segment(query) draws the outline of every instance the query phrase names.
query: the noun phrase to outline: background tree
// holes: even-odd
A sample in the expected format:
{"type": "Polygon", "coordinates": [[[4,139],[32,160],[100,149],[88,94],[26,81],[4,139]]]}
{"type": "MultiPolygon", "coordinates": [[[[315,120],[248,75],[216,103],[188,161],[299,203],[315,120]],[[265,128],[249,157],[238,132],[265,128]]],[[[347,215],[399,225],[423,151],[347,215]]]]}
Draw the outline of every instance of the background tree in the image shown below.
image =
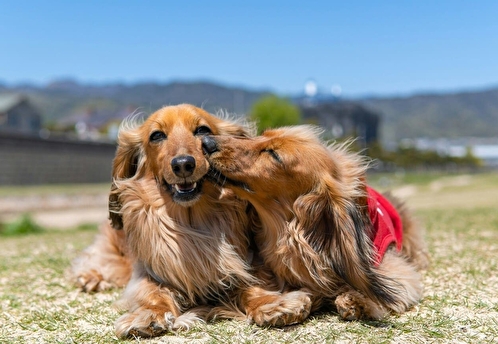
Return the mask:
{"type": "Polygon", "coordinates": [[[301,113],[298,107],[293,104],[287,99],[273,95],[269,95],[261,98],[253,104],[250,113],[250,119],[256,122],[258,126],[258,132],[260,133],[268,128],[274,128],[283,126],[294,125],[301,123],[301,113]]]}

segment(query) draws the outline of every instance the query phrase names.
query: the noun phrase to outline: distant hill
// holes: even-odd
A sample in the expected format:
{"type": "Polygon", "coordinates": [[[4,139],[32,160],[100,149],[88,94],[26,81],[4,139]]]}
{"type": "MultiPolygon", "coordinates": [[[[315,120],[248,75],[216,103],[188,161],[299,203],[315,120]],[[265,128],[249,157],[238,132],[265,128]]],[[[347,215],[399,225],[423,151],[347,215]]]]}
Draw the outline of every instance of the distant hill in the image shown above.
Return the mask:
{"type": "MultiPolygon", "coordinates": [[[[208,82],[174,82],[165,84],[155,83],[86,85],[71,80],[61,80],[42,87],[27,85],[8,87],[0,83],[0,93],[9,92],[25,93],[33,103],[41,112],[45,123],[59,122],[66,118],[89,111],[122,113],[136,109],[148,114],[165,105],[183,103],[190,103],[202,107],[211,112],[221,109],[237,114],[246,114],[256,100],[270,92],[265,90],[253,91],[241,88],[230,87],[208,82]]],[[[485,137],[498,137],[498,88],[474,92],[467,92],[440,94],[423,94],[404,97],[382,97],[358,99],[353,100],[381,115],[380,135],[383,142],[396,141],[403,138],[426,137],[432,138],[445,137],[451,138],[472,136],[485,137]]]]}
{"type": "Polygon", "coordinates": [[[479,137],[498,137],[498,89],[491,89],[478,92],[466,92],[442,94],[433,94],[415,95],[407,97],[362,99],[361,103],[378,113],[382,114],[381,135],[383,141],[396,141],[403,138],[425,137],[434,138],[445,137],[450,138],[474,136],[479,137]]]}
{"type": "Polygon", "coordinates": [[[57,121],[64,118],[90,109],[99,111],[118,112],[124,109],[137,109],[142,112],[149,114],[163,106],[172,104],[189,103],[202,107],[208,111],[213,112],[222,109],[231,113],[244,114],[256,100],[269,92],[263,91],[252,91],[240,88],[233,88],[206,82],[174,82],[166,84],[152,83],[139,83],[131,85],[120,84],[86,85],[70,80],[60,80],[42,87],[37,87],[30,85],[25,85],[14,87],[0,86],[0,92],[18,92],[26,94],[32,102],[41,112],[45,123],[57,121]]]}

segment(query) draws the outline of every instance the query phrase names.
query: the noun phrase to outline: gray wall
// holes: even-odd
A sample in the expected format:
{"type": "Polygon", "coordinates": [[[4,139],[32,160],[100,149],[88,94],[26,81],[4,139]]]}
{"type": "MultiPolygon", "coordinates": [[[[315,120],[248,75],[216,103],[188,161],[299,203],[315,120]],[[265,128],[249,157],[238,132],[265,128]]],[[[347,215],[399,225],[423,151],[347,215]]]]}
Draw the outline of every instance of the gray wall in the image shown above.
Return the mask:
{"type": "Polygon", "coordinates": [[[105,183],[111,181],[112,160],[115,154],[116,146],[110,143],[74,141],[50,139],[43,139],[36,137],[23,136],[14,134],[0,133],[0,185],[26,185],[64,183],[105,183]]]}

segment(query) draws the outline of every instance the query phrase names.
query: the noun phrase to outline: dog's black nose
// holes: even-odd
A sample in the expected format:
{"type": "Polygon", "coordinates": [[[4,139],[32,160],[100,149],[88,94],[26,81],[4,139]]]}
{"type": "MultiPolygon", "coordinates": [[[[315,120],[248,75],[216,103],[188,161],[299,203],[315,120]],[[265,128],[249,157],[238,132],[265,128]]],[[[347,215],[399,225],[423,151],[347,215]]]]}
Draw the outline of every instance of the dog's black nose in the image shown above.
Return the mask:
{"type": "Polygon", "coordinates": [[[206,154],[211,154],[217,151],[218,151],[217,143],[216,143],[215,139],[211,136],[204,136],[202,139],[202,143],[203,149],[206,154]]]}
{"type": "Polygon", "coordinates": [[[196,166],[196,162],[194,157],[187,155],[182,155],[172,159],[171,164],[172,169],[176,176],[184,178],[192,175],[194,171],[196,166]]]}

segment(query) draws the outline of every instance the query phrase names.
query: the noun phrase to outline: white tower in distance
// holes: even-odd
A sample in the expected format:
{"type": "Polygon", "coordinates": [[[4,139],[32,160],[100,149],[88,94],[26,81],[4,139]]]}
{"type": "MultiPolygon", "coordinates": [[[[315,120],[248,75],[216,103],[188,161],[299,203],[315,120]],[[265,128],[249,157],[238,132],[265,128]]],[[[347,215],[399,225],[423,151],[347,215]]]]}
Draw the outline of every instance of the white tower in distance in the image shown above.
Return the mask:
{"type": "Polygon", "coordinates": [[[314,80],[310,80],[306,82],[304,86],[304,92],[307,97],[311,98],[315,97],[318,91],[318,87],[315,81],[314,80]]]}

